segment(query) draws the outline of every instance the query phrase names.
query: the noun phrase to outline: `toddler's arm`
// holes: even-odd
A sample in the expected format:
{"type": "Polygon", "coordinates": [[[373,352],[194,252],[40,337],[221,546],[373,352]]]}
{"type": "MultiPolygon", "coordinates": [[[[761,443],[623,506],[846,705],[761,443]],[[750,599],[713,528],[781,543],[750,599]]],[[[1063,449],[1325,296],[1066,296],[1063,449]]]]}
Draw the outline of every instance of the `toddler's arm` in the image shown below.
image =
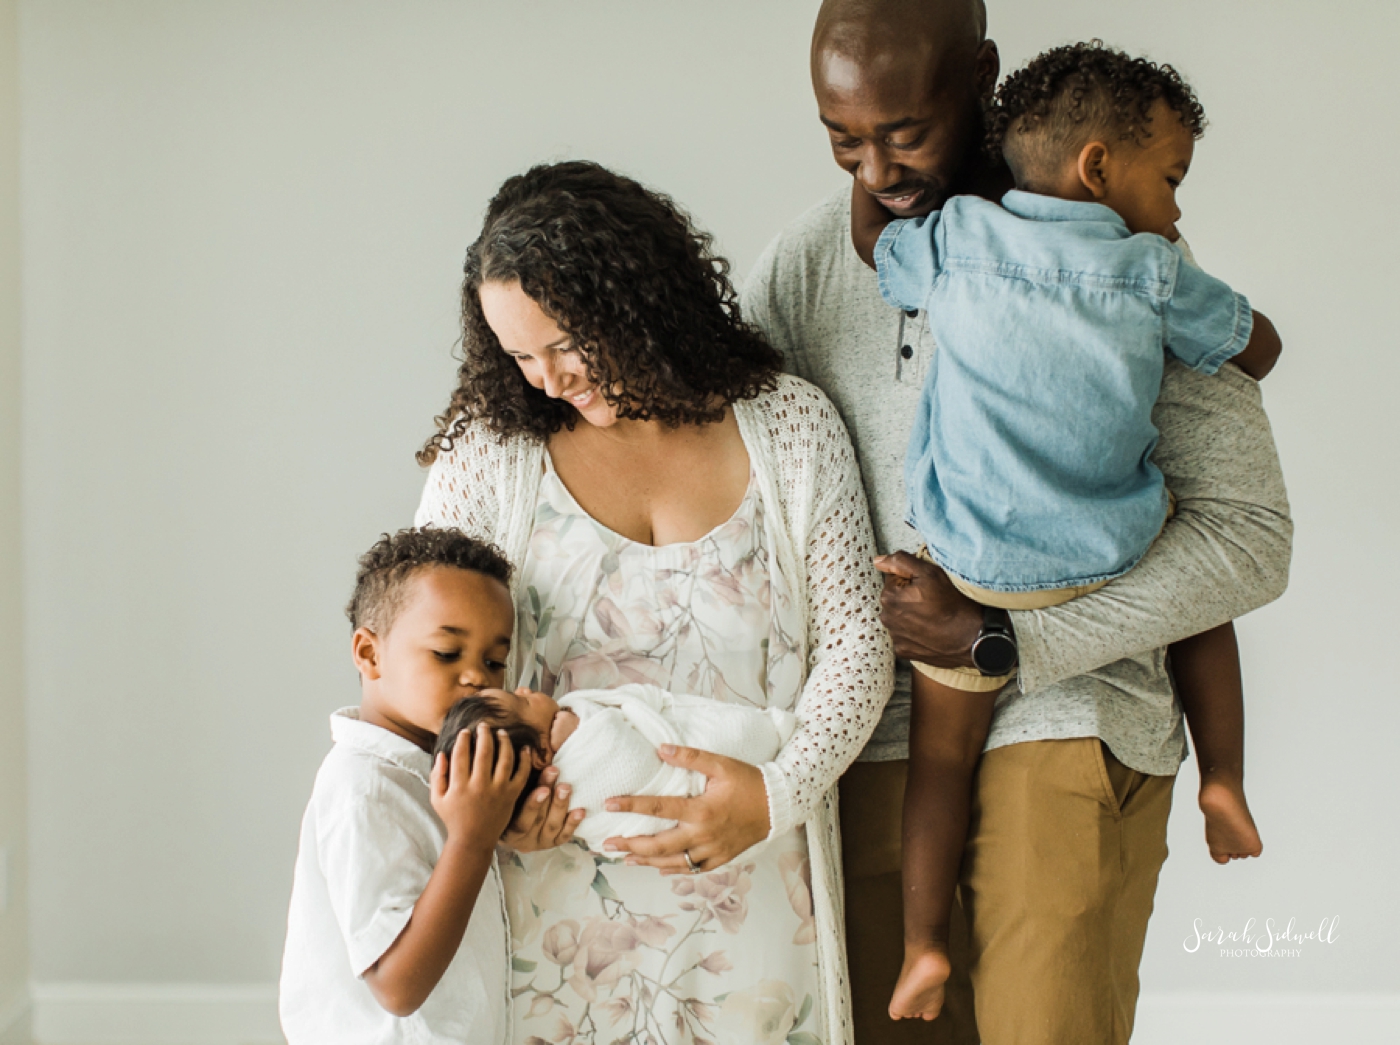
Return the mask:
{"type": "Polygon", "coordinates": [[[1255,310],[1253,314],[1253,326],[1247,346],[1238,354],[1231,361],[1256,381],[1261,380],[1273,369],[1281,353],[1281,340],[1271,321],[1262,313],[1255,310]]]}
{"type": "Polygon", "coordinates": [[[875,269],[874,250],[884,228],[893,220],[893,216],[853,178],[851,212],[852,238],[856,253],[867,266],[875,269]]]}
{"type": "Polygon", "coordinates": [[[531,765],[527,758],[516,760],[513,749],[502,733],[498,747],[487,725],[479,726],[475,760],[464,737],[456,744],[448,774],[446,757],[440,755],[433,768],[431,804],[447,828],[447,841],[407,924],[377,962],[364,972],[364,979],[380,1005],[395,1016],[409,1016],[421,1006],[443,976],[461,944],[478,895],[493,860],[496,843],[511,820],[516,798],[523,788],[531,765]]]}

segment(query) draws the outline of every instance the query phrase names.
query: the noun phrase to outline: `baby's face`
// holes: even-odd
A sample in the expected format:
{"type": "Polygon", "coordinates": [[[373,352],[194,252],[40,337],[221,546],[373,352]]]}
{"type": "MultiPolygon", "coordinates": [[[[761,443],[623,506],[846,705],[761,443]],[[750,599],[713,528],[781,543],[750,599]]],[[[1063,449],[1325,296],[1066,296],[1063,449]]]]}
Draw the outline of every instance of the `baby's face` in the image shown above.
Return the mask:
{"type": "Polygon", "coordinates": [[[558,703],[543,693],[522,688],[512,693],[499,689],[484,689],[479,695],[483,697],[489,697],[504,710],[511,719],[527,725],[539,735],[541,749],[546,761],[551,761],[558,748],[571,733],[577,719],[571,712],[561,709],[558,703]]]}
{"type": "Polygon", "coordinates": [[[1175,224],[1182,215],[1176,201],[1176,191],[1189,169],[1194,150],[1194,138],[1173,109],[1162,99],[1152,105],[1150,128],[1153,135],[1140,144],[1125,142],[1113,146],[1106,173],[1107,195],[1099,201],[1110,207],[1122,217],[1132,233],[1156,233],[1174,242],[1180,237],[1175,224]]]}

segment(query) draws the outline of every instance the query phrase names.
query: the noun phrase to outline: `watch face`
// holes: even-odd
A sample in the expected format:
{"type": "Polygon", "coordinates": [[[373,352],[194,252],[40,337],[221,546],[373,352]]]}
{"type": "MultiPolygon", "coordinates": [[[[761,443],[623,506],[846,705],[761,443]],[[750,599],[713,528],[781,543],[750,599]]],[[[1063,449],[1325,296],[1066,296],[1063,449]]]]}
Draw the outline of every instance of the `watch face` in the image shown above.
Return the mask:
{"type": "Polygon", "coordinates": [[[994,633],[981,636],[972,647],[972,658],[979,671],[986,676],[997,676],[1009,673],[1017,664],[1017,645],[1008,635],[994,633]]]}

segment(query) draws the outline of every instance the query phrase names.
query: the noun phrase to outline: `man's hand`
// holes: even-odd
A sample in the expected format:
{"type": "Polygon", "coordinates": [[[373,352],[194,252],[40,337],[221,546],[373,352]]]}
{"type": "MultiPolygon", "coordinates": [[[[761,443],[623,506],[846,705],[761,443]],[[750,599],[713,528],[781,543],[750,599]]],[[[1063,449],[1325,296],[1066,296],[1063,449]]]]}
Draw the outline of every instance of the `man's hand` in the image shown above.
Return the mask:
{"type": "Polygon", "coordinates": [[[982,607],[959,591],[939,566],[903,552],[875,558],[874,565],[884,576],[884,588],[881,598],[881,619],[891,635],[896,656],[945,668],[972,668],[971,647],[982,626],[982,607]]]}

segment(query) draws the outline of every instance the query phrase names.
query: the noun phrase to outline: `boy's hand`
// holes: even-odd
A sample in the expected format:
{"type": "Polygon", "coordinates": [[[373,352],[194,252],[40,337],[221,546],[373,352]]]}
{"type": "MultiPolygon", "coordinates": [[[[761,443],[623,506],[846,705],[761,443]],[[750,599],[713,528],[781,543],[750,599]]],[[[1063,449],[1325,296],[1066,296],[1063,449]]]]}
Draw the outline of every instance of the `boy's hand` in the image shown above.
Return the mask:
{"type": "Polygon", "coordinates": [[[534,852],[562,845],[572,840],[575,831],[587,812],[582,808],[570,811],[569,802],[571,790],[567,784],[557,784],[558,769],[548,765],[541,773],[540,785],[526,802],[519,816],[502,837],[502,843],[518,852],[534,852]]]}
{"type": "Polygon", "coordinates": [[[1262,313],[1255,311],[1253,315],[1253,326],[1250,338],[1245,349],[1236,355],[1231,361],[1256,381],[1262,380],[1273,368],[1281,354],[1281,339],[1271,321],[1262,313]]]}
{"type": "Polygon", "coordinates": [[[431,804],[446,826],[449,839],[492,849],[511,821],[515,801],[525,784],[530,768],[529,758],[517,759],[513,747],[503,732],[494,736],[489,726],[483,722],[477,729],[475,758],[471,754],[465,730],[453,748],[450,772],[446,755],[439,755],[434,765],[431,780],[431,804]]]}

